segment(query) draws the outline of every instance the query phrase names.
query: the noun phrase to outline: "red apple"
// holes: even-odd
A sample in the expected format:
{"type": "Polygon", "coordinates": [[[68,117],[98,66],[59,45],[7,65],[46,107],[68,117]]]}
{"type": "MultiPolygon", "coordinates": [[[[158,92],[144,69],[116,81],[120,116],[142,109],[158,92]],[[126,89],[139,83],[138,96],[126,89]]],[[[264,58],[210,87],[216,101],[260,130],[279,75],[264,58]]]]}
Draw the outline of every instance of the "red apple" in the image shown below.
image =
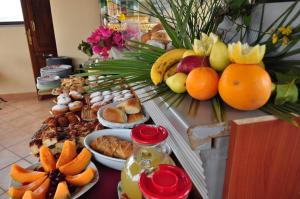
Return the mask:
{"type": "Polygon", "coordinates": [[[184,57],[179,63],[177,67],[177,72],[182,72],[187,74],[192,70],[195,68],[203,66],[208,67],[209,65],[209,61],[208,57],[205,57],[192,55],[190,56],[184,57]]]}

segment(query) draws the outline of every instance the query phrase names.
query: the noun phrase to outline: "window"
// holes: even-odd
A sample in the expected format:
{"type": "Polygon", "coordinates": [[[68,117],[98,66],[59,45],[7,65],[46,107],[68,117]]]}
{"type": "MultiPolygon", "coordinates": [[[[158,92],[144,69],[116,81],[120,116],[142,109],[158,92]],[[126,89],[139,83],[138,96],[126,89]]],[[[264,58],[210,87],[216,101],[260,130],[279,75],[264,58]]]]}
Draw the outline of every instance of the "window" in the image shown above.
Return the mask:
{"type": "Polygon", "coordinates": [[[21,4],[20,0],[0,0],[0,23],[1,25],[10,24],[22,24],[23,22],[23,16],[22,11],[21,4]]]}

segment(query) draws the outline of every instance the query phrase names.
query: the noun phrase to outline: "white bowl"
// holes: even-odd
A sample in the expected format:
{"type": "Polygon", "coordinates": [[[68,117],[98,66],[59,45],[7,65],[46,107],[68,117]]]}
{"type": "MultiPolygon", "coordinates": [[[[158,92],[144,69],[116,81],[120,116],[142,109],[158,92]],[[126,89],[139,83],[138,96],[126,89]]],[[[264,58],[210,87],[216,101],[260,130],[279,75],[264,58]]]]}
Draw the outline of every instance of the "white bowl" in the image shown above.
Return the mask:
{"type": "Polygon", "coordinates": [[[114,107],[120,103],[121,102],[116,102],[104,106],[99,109],[97,113],[97,117],[100,123],[104,126],[111,128],[112,128],[131,129],[140,124],[142,124],[149,120],[150,116],[149,115],[146,111],[142,105],[142,111],[145,117],[141,120],[135,122],[129,123],[116,123],[108,121],[103,118],[103,111],[108,107],[114,107]]]}
{"type": "MultiPolygon", "coordinates": [[[[87,167],[89,167],[93,168],[96,172],[94,179],[90,182],[84,186],[82,187],[78,187],[74,193],[72,193],[71,197],[72,199],[76,199],[78,198],[85,193],[90,189],[97,183],[99,179],[99,175],[98,170],[94,163],[92,162],[91,161],[87,167]]],[[[38,167],[41,166],[40,162],[36,162],[38,163],[35,163],[26,168],[26,169],[33,170],[33,169],[38,167]]],[[[12,186],[16,187],[21,185],[20,183],[15,181],[16,180],[11,179],[10,183],[10,187],[12,186]]],[[[10,199],[12,199],[11,196],[10,199]]]]}
{"type": "Polygon", "coordinates": [[[101,136],[105,135],[109,135],[118,137],[125,140],[132,141],[131,136],[131,130],[129,129],[105,129],[103,130],[95,131],[92,133],[86,136],[84,140],[84,144],[87,149],[91,151],[95,159],[100,163],[108,167],[118,170],[122,170],[126,160],[117,158],[110,157],[102,154],[96,151],[90,147],[90,145],[92,142],[92,141],[101,136]]]}

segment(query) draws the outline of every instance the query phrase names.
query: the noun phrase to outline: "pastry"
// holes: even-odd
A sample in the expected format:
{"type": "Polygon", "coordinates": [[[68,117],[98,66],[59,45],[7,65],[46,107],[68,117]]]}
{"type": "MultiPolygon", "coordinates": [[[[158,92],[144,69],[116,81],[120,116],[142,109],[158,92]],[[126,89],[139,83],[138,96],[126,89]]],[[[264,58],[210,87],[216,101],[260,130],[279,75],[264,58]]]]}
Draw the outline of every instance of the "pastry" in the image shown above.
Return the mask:
{"type": "Polygon", "coordinates": [[[108,95],[112,94],[111,93],[111,91],[103,91],[102,94],[103,96],[108,95]]]}
{"type": "Polygon", "coordinates": [[[133,97],[133,94],[129,93],[126,93],[124,96],[125,99],[129,99],[133,97]]]}
{"type": "Polygon", "coordinates": [[[108,156],[113,157],[124,159],[126,159],[131,155],[133,150],[133,143],[126,140],[121,139],[115,136],[109,136],[103,135],[105,136],[101,136],[92,141],[91,146],[96,151],[108,156]]]}
{"type": "Polygon", "coordinates": [[[126,94],[128,93],[131,94],[131,91],[129,90],[122,90],[121,93],[125,95],[126,94]]]}
{"type": "Polygon", "coordinates": [[[105,95],[104,98],[104,100],[109,101],[110,101],[114,98],[113,97],[112,95],[105,95]]]}
{"type": "Polygon", "coordinates": [[[58,101],[60,98],[68,97],[70,96],[66,93],[63,93],[59,94],[59,96],[57,98],[58,101]]]}
{"type": "Polygon", "coordinates": [[[65,113],[69,110],[68,107],[68,106],[61,104],[56,104],[58,105],[54,105],[51,110],[52,110],[53,115],[61,115],[65,113]]]}
{"type": "Polygon", "coordinates": [[[155,25],[150,32],[153,33],[164,29],[162,25],[162,24],[159,23],[155,25]]]}
{"type": "Polygon", "coordinates": [[[124,108],[125,112],[128,114],[135,114],[140,112],[141,110],[141,106],[139,100],[135,98],[130,98],[132,99],[129,99],[123,102],[118,105],[117,106],[117,107],[121,107],[124,108]]]}
{"type": "Polygon", "coordinates": [[[145,116],[141,113],[138,113],[134,114],[129,114],[128,117],[128,123],[130,123],[142,120],[142,118],[143,120],[145,116]]]}
{"type": "Polygon", "coordinates": [[[83,105],[84,104],[80,101],[76,101],[72,102],[68,104],[69,110],[73,112],[80,111],[82,109],[83,105]]]}
{"type": "Polygon", "coordinates": [[[117,96],[113,98],[113,102],[118,102],[124,100],[123,95],[121,96],[117,96]]]}
{"type": "Polygon", "coordinates": [[[60,127],[67,127],[69,125],[69,121],[67,117],[63,116],[61,116],[57,118],[57,122],[60,127]]]}
{"type": "Polygon", "coordinates": [[[107,107],[103,112],[103,118],[107,121],[118,123],[126,123],[127,121],[127,116],[124,110],[120,108],[111,107],[107,107]]]}
{"type": "Polygon", "coordinates": [[[60,97],[59,99],[58,97],[57,104],[63,105],[66,105],[70,103],[72,101],[70,97],[60,97]]]}
{"type": "Polygon", "coordinates": [[[102,96],[97,96],[93,98],[90,100],[91,105],[92,104],[94,104],[94,103],[102,101],[104,97],[102,96]]]}
{"type": "Polygon", "coordinates": [[[69,95],[73,100],[79,100],[83,99],[83,95],[77,91],[71,91],[70,90],[69,95]]]}
{"type": "Polygon", "coordinates": [[[146,43],[147,41],[151,39],[151,34],[152,36],[151,32],[150,32],[143,34],[141,37],[141,41],[142,43],[146,43]]]}
{"type": "Polygon", "coordinates": [[[159,41],[163,43],[164,43],[164,45],[168,44],[171,40],[167,33],[165,32],[167,31],[162,30],[152,33],[151,38],[151,40],[154,40],[159,41]]]}
{"type": "Polygon", "coordinates": [[[89,121],[93,121],[97,119],[97,115],[96,114],[90,107],[86,105],[85,107],[84,105],[81,111],[81,116],[82,120],[89,121]]]}
{"type": "Polygon", "coordinates": [[[94,103],[91,107],[91,108],[95,113],[98,112],[99,109],[103,106],[107,104],[105,101],[101,101],[101,102],[94,103]]]}
{"type": "Polygon", "coordinates": [[[101,96],[101,92],[99,91],[95,92],[94,92],[90,94],[90,98],[95,98],[93,97],[101,96]]]}
{"type": "Polygon", "coordinates": [[[86,136],[95,130],[99,130],[103,128],[101,125],[100,127],[98,122],[90,121],[92,122],[88,122],[82,121],[77,124],[70,124],[67,130],[69,137],[76,140],[76,145],[80,147],[83,147],[84,145],[84,140],[86,136]]]}
{"type": "Polygon", "coordinates": [[[73,112],[69,112],[65,114],[65,116],[68,120],[70,124],[75,124],[79,122],[80,122],[80,117],[73,113],[73,112]]]}

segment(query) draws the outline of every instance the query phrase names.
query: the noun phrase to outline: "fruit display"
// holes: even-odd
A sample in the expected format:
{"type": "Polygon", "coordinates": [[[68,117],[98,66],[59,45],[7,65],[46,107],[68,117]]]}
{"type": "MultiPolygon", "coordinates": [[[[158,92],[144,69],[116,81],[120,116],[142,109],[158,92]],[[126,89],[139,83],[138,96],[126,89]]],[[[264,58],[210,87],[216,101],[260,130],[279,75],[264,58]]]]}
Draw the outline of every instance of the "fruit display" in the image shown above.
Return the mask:
{"type": "Polygon", "coordinates": [[[202,37],[200,40],[196,39],[194,41],[193,49],[174,49],[166,52],[157,59],[152,66],[150,75],[153,83],[158,86],[164,82],[170,89],[173,93],[183,93],[187,92],[191,97],[197,100],[209,100],[219,94],[225,103],[234,108],[240,110],[255,110],[267,103],[271,96],[272,90],[272,82],[269,74],[266,72],[264,64],[262,61],[265,53],[265,45],[257,45],[252,47],[247,44],[243,44],[240,42],[228,44],[228,46],[216,35],[212,33],[208,35],[202,33],[202,37]]]}
{"type": "Polygon", "coordinates": [[[48,147],[44,146],[41,147],[39,152],[40,156],[40,166],[31,171],[16,164],[12,164],[10,175],[14,181],[21,183],[21,186],[11,186],[8,192],[9,196],[15,199],[44,199],[48,198],[61,199],[71,198],[71,194],[75,192],[77,187],[81,187],[86,185],[92,181],[95,178],[96,172],[92,167],[88,167],[91,157],[91,153],[84,147],[77,156],[75,143],[67,140],[64,144],[62,152],[57,161],[48,147]]]}

